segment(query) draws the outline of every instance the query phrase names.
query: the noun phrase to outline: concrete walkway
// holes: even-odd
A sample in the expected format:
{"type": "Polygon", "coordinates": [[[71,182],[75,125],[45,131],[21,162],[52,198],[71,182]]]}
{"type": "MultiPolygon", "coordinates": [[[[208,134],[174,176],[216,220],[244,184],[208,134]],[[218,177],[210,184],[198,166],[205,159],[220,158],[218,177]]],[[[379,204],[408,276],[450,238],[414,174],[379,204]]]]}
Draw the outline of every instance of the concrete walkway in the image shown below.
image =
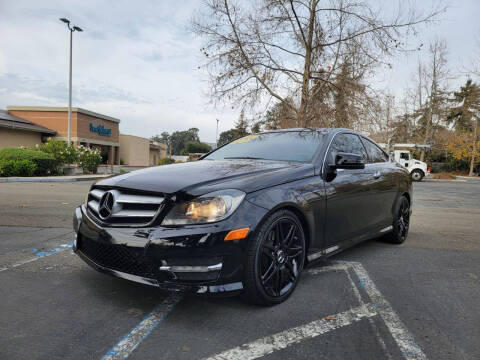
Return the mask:
{"type": "Polygon", "coordinates": [[[105,178],[111,176],[111,174],[95,174],[91,175],[84,175],[62,176],[56,176],[34,177],[0,177],[0,183],[5,182],[63,182],[86,181],[90,181],[105,178]]]}

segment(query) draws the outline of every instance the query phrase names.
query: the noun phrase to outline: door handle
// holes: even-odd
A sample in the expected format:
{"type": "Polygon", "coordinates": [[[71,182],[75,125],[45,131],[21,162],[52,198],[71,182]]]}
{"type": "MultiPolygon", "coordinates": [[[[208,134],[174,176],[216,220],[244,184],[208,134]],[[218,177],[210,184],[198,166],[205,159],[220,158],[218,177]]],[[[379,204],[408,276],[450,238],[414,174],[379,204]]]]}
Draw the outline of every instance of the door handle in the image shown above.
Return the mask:
{"type": "Polygon", "coordinates": [[[380,178],[381,174],[380,171],[378,171],[374,173],[373,176],[376,180],[377,179],[380,178]]]}

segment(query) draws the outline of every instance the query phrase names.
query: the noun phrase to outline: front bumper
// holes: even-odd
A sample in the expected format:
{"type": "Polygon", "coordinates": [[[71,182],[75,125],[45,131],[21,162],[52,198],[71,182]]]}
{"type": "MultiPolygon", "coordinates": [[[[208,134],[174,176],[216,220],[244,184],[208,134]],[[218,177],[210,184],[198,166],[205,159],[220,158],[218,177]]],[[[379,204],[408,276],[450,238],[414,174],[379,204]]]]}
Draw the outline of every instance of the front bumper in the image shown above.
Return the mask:
{"type": "Polygon", "coordinates": [[[230,218],[217,223],[176,227],[123,228],[115,227],[102,227],[88,215],[84,206],[78,207],[75,212],[74,221],[74,228],[76,235],[73,248],[74,252],[88,264],[98,271],[128,280],[169,290],[202,293],[217,293],[241,291],[243,287],[243,275],[246,244],[258,222],[266,213],[265,209],[245,201],[230,218]],[[250,226],[250,232],[246,239],[224,242],[225,236],[230,230],[250,226]]]}

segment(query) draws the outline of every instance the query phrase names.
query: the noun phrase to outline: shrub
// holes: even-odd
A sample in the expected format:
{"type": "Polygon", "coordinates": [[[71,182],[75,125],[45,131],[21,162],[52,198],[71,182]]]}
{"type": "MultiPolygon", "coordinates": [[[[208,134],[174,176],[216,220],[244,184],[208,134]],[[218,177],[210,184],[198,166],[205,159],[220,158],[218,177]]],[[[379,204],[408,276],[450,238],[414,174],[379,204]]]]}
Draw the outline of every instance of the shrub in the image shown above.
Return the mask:
{"type": "Polygon", "coordinates": [[[175,160],[170,158],[161,158],[160,160],[159,158],[158,165],[166,165],[175,163],[175,160]]]}
{"type": "Polygon", "coordinates": [[[0,160],[0,176],[7,176],[5,177],[14,176],[33,176],[37,167],[33,161],[29,160],[0,160]]]}
{"type": "Polygon", "coordinates": [[[77,161],[78,165],[82,168],[84,172],[86,171],[96,173],[98,165],[101,165],[102,159],[99,149],[91,149],[80,145],[77,149],[77,161]]]}
{"type": "MultiPolygon", "coordinates": [[[[28,160],[35,164],[36,167],[32,175],[52,175],[58,173],[58,168],[59,162],[50,154],[46,153],[42,151],[33,150],[22,148],[6,148],[1,150],[0,151],[0,162],[10,160],[19,161],[24,160],[28,160]]],[[[26,165],[18,165],[21,166],[28,166],[26,165]]]]}
{"type": "Polygon", "coordinates": [[[57,140],[53,138],[49,138],[47,142],[43,144],[39,147],[39,150],[50,154],[62,164],[70,164],[74,163],[77,159],[77,152],[73,144],[68,145],[67,142],[57,140]]]}

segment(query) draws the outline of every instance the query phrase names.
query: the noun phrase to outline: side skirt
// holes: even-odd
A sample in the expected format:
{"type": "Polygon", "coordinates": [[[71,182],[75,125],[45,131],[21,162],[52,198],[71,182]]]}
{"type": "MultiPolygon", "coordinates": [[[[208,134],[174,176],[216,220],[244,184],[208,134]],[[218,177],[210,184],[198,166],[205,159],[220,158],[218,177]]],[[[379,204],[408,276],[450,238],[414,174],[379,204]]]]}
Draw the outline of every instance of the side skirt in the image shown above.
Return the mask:
{"type": "Polygon", "coordinates": [[[311,263],[321,259],[324,259],[340,252],[361,242],[368,240],[374,239],[380,237],[393,230],[393,226],[391,225],[366,235],[354,240],[345,240],[334,245],[319,251],[307,255],[307,259],[308,263],[307,266],[311,263]]]}

